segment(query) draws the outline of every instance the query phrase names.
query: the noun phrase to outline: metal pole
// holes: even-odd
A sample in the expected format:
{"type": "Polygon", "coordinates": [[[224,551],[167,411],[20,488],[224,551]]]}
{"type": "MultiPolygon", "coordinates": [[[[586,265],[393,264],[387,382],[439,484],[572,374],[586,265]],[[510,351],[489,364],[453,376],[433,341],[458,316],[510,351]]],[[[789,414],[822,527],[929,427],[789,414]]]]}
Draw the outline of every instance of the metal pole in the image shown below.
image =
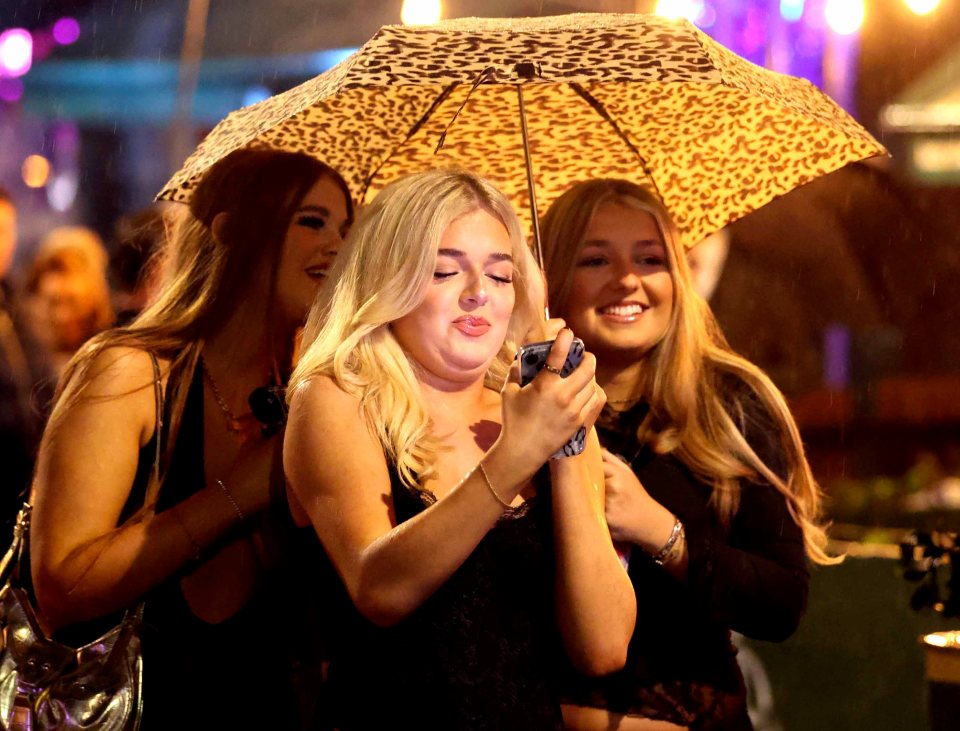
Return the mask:
{"type": "MultiPolygon", "coordinates": [[[[516,87],[518,96],[519,114],[529,197],[532,220],[532,229],[534,241],[534,251],[539,265],[543,270],[543,258],[540,231],[532,164],[529,147],[529,140],[523,98],[522,84],[517,84],[516,87]]],[[[545,286],[544,291],[544,301],[545,317],[549,319],[549,308],[545,286]]]]}
{"type": "Polygon", "coordinates": [[[180,167],[193,148],[191,117],[193,99],[196,91],[205,38],[209,7],[209,0],[190,0],[187,11],[180,61],[175,112],[170,149],[171,155],[171,169],[175,170],[180,167]]]}

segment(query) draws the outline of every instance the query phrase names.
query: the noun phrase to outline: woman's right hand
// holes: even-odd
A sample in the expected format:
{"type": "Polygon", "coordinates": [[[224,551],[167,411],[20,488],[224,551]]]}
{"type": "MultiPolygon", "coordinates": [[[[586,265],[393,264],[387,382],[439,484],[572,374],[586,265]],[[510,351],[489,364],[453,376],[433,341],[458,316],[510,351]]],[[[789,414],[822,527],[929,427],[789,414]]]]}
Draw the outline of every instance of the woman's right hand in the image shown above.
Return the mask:
{"type": "MultiPolygon", "coordinates": [[[[502,391],[502,408],[503,426],[498,444],[508,449],[514,458],[525,464],[521,471],[531,475],[568,441],[580,426],[592,427],[606,399],[595,380],[596,359],[591,353],[585,353],[582,362],[570,375],[564,378],[546,368],[542,369],[532,381],[522,388],[519,384],[519,361],[515,361],[510,376],[502,391]]],[[[573,338],[573,332],[565,327],[558,333],[545,364],[558,371],[563,367],[573,338]]]]}
{"type": "Polygon", "coordinates": [[[283,430],[277,434],[265,439],[258,439],[243,448],[229,472],[223,479],[223,484],[236,501],[244,515],[250,516],[266,510],[279,494],[272,490],[272,485],[282,485],[282,452],[283,430]]]}

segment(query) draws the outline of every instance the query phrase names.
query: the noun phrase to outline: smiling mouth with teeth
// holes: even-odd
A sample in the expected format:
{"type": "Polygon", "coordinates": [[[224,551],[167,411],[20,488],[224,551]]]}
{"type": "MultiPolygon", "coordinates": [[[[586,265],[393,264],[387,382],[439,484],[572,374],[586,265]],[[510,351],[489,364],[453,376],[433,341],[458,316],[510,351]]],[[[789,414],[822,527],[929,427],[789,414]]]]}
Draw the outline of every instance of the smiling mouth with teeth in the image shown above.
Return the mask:
{"type": "Polygon", "coordinates": [[[624,305],[612,305],[599,308],[600,313],[624,317],[634,316],[642,313],[647,307],[638,303],[633,303],[624,305]]]}

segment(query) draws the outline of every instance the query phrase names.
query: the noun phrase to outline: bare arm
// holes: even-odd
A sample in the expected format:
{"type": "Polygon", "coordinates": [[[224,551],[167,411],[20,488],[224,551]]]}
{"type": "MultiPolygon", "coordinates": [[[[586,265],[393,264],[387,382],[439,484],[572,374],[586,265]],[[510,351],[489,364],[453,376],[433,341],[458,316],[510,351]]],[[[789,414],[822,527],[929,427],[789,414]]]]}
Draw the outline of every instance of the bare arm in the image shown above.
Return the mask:
{"type": "Polygon", "coordinates": [[[636,602],[632,584],[614,549],[604,515],[603,475],[596,432],[590,429],[587,449],[577,457],[550,461],[553,490],[554,529],[557,555],[557,619],[567,653],[577,668],[586,674],[602,675],[622,668],[626,662],[627,650],[636,620],[636,602]]]}
{"type": "MultiPolygon", "coordinates": [[[[414,611],[457,570],[503,513],[503,507],[493,495],[479,469],[472,472],[437,503],[399,526],[393,516],[389,474],[382,447],[366,427],[357,398],[343,392],[329,378],[319,377],[309,382],[293,399],[284,450],[284,462],[289,481],[299,503],[303,506],[358,610],[371,621],[385,626],[395,623],[414,611]]],[[[581,413],[590,397],[585,386],[592,381],[592,371],[567,383],[549,374],[522,391],[513,383],[503,393],[504,424],[499,439],[483,458],[484,469],[501,500],[511,502],[551,453],[561,446],[583,420],[581,413]],[[510,436],[512,429],[521,429],[523,436],[510,436]]]]}
{"type": "MultiPolygon", "coordinates": [[[[34,486],[34,514],[31,535],[32,572],[39,604],[48,624],[57,627],[99,616],[127,606],[196,557],[198,549],[207,549],[238,521],[235,510],[217,485],[206,488],[165,512],[116,526],[134,481],[140,448],[148,442],[155,429],[155,403],[152,366],[147,352],[116,347],[101,354],[93,364],[93,374],[79,401],[67,412],[55,433],[45,433],[34,486]]],[[[248,516],[266,507],[266,487],[272,444],[263,443],[238,474],[231,491],[248,516]]]]}

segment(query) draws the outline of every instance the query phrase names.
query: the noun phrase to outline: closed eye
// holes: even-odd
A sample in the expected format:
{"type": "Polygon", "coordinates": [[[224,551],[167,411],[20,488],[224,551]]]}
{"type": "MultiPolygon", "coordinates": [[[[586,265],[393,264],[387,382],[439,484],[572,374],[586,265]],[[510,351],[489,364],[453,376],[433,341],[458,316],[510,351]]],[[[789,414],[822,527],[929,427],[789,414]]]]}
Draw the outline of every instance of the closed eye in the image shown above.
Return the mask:
{"type": "Polygon", "coordinates": [[[296,220],[296,225],[304,226],[316,230],[321,230],[327,226],[327,220],[323,217],[315,215],[301,215],[296,220]]]}
{"type": "Polygon", "coordinates": [[[591,256],[581,259],[577,264],[578,267],[596,267],[605,265],[607,262],[607,258],[600,256],[591,256]]]}
{"type": "Polygon", "coordinates": [[[445,272],[435,271],[433,276],[435,280],[443,280],[453,276],[459,272],[453,271],[445,272]]]}
{"type": "Polygon", "coordinates": [[[513,282],[512,276],[508,276],[491,274],[487,274],[488,277],[494,281],[501,284],[509,284],[513,282]]]}

